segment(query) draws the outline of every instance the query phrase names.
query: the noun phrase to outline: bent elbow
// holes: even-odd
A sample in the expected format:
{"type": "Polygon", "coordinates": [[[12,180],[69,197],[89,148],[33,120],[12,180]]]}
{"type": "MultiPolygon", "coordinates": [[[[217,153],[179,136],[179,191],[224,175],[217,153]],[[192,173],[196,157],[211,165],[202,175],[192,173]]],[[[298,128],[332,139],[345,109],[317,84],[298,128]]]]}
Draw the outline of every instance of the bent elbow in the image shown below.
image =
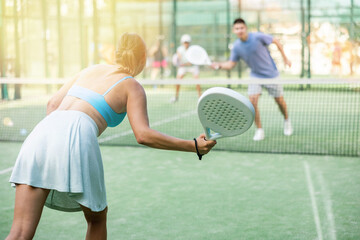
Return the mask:
{"type": "Polygon", "coordinates": [[[54,100],[50,99],[47,104],[47,114],[48,114],[53,111],[57,109],[58,106],[57,105],[54,100]]]}
{"type": "Polygon", "coordinates": [[[54,106],[54,104],[52,100],[49,100],[47,103],[47,109],[53,108],[54,106]]]}
{"type": "Polygon", "coordinates": [[[153,135],[151,133],[151,129],[149,128],[143,128],[145,129],[138,130],[135,132],[135,136],[137,143],[143,145],[148,146],[152,146],[153,142],[153,135]]]}
{"type": "Polygon", "coordinates": [[[146,145],[146,143],[145,138],[140,136],[136,136],[136,140],[138,144],[145,145],[146,145]]]}
{"type": "Polygon", "coordinates": [[[148,145],[148,143],[145,132],[139,132],[141,133],[136,133],[135,136],[137,143],[143,145],[148,145]]]}

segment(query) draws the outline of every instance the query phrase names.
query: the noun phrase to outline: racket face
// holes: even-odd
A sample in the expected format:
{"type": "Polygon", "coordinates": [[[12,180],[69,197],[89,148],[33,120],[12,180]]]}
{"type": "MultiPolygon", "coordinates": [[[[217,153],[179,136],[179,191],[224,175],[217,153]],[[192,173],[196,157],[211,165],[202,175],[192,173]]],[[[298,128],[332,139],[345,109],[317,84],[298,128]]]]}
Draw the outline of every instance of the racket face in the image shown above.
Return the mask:
{"type": "Polygon", "coordinates": [[[230,89],[219,87],[207,89],[198,101],[198,113],[200,121],[204,127],[207,138],[214,139],[222,137],[229,137],[242,134],[250,128],[253,122],[255,115],[254,109],[251,103],[247,98],[236,92],[230,89]],[[216,133],[211,136],[210,130],[216,133]]]}
{"type": "Polygon", "coordinates": [[[198,45],[191,45],[186,51],[185,56],[187,60],[191,63],[195,65],[211,65],[211,61],[205,49],[198,45]]]}

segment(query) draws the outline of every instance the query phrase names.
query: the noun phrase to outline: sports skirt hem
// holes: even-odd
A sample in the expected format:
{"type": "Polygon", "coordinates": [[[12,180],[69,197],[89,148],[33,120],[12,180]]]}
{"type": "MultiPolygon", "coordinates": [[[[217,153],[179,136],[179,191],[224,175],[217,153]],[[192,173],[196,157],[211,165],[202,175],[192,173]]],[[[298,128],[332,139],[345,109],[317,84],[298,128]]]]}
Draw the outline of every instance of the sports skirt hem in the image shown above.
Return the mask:
{"type": "Polygon", "coordinates": [[[67,212],[82,211],[80,205],[84,206],[95,212],[103,211],[107,206],[106,193],[102,160],[100,150],[97,138],[98,133],[98,129],[96,124],[92,118],[83,112],[70,110],[65,111],[57,110],[47,116],[37,125],[24,142],[17,159],[11,176],[9,181],[13,184],[24,184],[39,188],[50,189],[45,205],[50,208],[67,212]]]}

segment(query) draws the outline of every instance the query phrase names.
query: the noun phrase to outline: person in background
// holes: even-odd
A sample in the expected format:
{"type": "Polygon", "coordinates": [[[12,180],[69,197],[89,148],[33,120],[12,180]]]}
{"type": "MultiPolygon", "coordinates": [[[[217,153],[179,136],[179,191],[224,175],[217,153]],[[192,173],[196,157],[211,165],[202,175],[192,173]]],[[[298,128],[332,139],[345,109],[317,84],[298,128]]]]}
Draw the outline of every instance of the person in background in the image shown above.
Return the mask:
{"type": "MultiPolygon", "coordinates": [[[[176,58],[178,68],[177,69],[177,79],[179,80],[183,79],[186,74],[187,73],[191,73],[195,79],[199,79],[199,66],[193,65],[192,64],[188,62],[185,55],[186,51],[190,46],[191,42],[191,36],[187,34],[183,34],[181,38],[181,43],[182,45],[177,48],[176,58]]],[[[173,103],[177,102],[179,98],[180,86],[181,85],[176,85],[176,90],[175,95],[171,100],[172,104],[173,103]]],[[[196,85],[197,92],[199,97],[201,96],[201,89],[200,85],[196,85]]]]}
{"type": "Polygon", "coordinates": [[[167,63],[166,59],[168,55],[168,52],[166,48],[163,44],[163,36],[159,36],[155,43],[149,50],[149,56],[153,59],[151,71],[151,75],[150,76],[151,80],[156,80],[156,79],[161,71],[162,70],[164,71],[167,67],[167,63]]]}
{"type": "MultiPolygon", "coordinates": [[[[236,18],[233,23],[233,33],[239,38],[234,42],[230,58],[227,62],[219,63],[215,61],[212,65],[212,69],[224,69],[229,70],[233,68],[240,59],[243,59],[251,70],[250,77],[265,79],[276,78],[280,75],[268,49],[268,45],[274,43],[282,55],[285,65],[291,67],[291,63],[287,57],[279,40],[270,35],[259,32],[248,32],[247,26],[245,22],[242,18],[236,18]]],[[[255,109],[255,124],[257,128],[253,140],[258,141],[265,139],[265,135],[260,118],[260,112],[258,106],[258,101],[262,92],[262,88],[265,88],[274,99],[284,117],[284,135],[289,136],[293,134],[293,130],[288,113],[287,105],[283,96],[283,86],[276,84],[249,84],[248,89],[249,98],[255,109]]]]}

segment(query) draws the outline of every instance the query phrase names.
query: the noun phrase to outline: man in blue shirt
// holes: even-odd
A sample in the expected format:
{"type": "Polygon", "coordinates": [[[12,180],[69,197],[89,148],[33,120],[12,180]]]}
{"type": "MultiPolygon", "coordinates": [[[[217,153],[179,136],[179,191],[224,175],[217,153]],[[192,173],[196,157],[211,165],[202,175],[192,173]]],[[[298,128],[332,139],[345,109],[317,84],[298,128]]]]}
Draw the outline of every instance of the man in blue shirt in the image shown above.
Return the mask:
{"type": "MultiPolygon", "coordinates": [[[[250,77],[263,79],[270,78],[274,78],[278,77],[279,73],[273,59],[270,54],[268,47],[269,44],[274,43],[282,55],[285,65],[291,67],[291,63],[285,54],[282,46],[278,40],[269,35],[260,32],[248,33],[246,24],[244,20],[238,17],[233,24],[233,32],[237,35],[238,39],[234,42],[229,61],[221,63],[213,63],[211,68],[218,69],[225,69],[229,70],[233,68],[240,59],[243,59],[251,70],[250,77]]],[[[284,117],[284,134],[288,136],[292,135],[293,131],[290,120],[288,115],[287,106],[283,96],[283,86],[276,84],[249,84],[248,89],[249,98],[255,109],[255,124],[257,128],[253,140],[257,141],[262,140],[266,137],[262,128],[258,106],[258,101],[261,94],[262,88],[267,89],[268,93],[273,96],[280,110],[284,117]]]]}

